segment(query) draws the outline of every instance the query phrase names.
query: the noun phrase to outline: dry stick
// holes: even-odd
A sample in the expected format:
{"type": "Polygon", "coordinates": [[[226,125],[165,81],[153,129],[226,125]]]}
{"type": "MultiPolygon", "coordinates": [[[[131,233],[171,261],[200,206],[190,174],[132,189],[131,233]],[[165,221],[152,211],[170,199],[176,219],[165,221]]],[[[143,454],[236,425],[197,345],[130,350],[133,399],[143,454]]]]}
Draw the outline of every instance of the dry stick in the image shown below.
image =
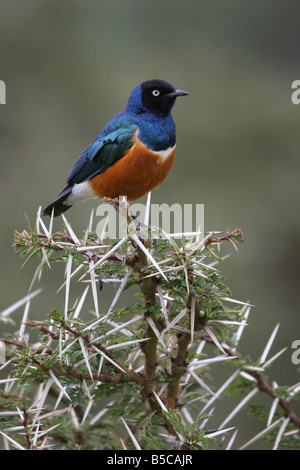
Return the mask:
{"type": "MultiPolygon", "coordinates": [[[[148,265],[147,258],[144,252],[140,248],[138,251],[139,262],[135,264],[135,270],[139,270],[140,284],[140,288],[143,295],[145,308],[144,313],[145,317],[151,319],[154,323],[156,328],[161,332],[161,328],[157,321],[153,308],[156,304],[156,294],[157,284],[153,277],[143,278],[145,274],[141,272],[141,268],[148,265]]],[[[147,377],[154,377],[158,363],[157,360],[157,350],[158,338],[148,322],[147,323],[145,337],[150,339],[142,344],[142,350],[145,356],[145,367],[144,372],[147,377]]]]}
{"type": "MultiPolygon", "coordinates": [[[[178,400],[181,388],[180,382],[182,377],[186,372],[186,356],[189,345],[192,340],[192,331],[199,331],[203,327],[198,303],[194,297],[193,316],[192,313],[192,305],[193,301],[192,299],[193,295],[189,292],[187,303],[189,314],[189,332],[177,332],[177,350],[175,358],[172,358],[171,367],[171,377],[172,379],[169,383],[166,391],[165,400],[167,408],[171,408],[174,409],[178,407],[178,400]],[[192,325],[192,321],[195,323],[192,325]]],[[[192,269],[187,266],[187,281],[191,286],[195,284],[195,280],[192,269]]]]}
{"type": "Polygon", "coordinates": [[[22,410],[23,414],[22,424],[24,428],[25,439],[26,441],[27,446],[27,450],[31,450],[32,449],[32,445],[29,432],[28,429],[28,413],[25,407],[25,405],[22,410]]]}
{"type": "MultiPolygon", "coordinates": [[[[146,378],[143,389],[144,397],[148,399],[151,409],[163,418],[165,426],[168,432],[178,438],[178,436],[172,425],[168,421],[166,416],[162,411],[157,401],[152,392],[157,391],[156,378],[156,369],[158,365],[157,354],[158,338],[148,322],[145,337],[150,339],[144,343],[141,347],[145,357],[145,366],[144,371],[146,378]]],[[[180,389],[180,379],[186,372],[186,353],[191,340],[191,334],[179,332],[177,335],[177,351],[175,359],[173,359],[171,367],[171,382],[168,384],[167,391],[164,397],[166,408],[177,408],[180,389]]],[[[157,282],[154,277],[149,277],[145,278],[144,273],[140,270],[148,265],[147,255],[139,248],[137,251],[137,260],[133,266],[135,271],[139,274],[140,282],[140,287],[144,297],[145,311],[144,313],[145,317],[151,318],[160,333],[163,329],[163,325],[160,325],[156,318],[155,312],[153,308],[156,304],[156,298],[157,282]]],[[[200,325],[200,312],[197,303],[195,305],[195,328],[200,329],[202,325],[200,325]]],[[[144,240],[145,247],[149,247],[149,240],[144,240]]],[[[194,283],[194,280],[190,273],[189,282],[194,283]]],[[[187,301],[191,304],[191,295],[187,301]]]]}
{"type": "MultiPolygon", "coordinates": [[[[144,316],[152,320],[158,331],[162,331],[162,330],[157,321],[153,308],[156,304],[156,296],[157,282],[154,277],[148,277],[147,279],[142,271],[143,268],[148,266],[148,261],[146,253],[138,246],[137,249],[137,255],[134,259],[133,266],[134,271],[138,274],[140,282],[140,288],[144,298],[144,316]]],[[[147,379],[155,376],[156,370],[158,364],[157,359],[157,349],[158,339],[155,333],[147,321],[146,338],[150,339],[144,342],[141,347],[145,357],[145,364],[144,373],[147,379]]],[[[129,228],[133,226],[133,220],[130,211],[130,207],[128,203],[124,202],[126,213],[127,221],[129,228]]],[[[150,240],[145,238],[144,243],[145,248],[149,248],[150,244],[150,240]]]]}
{"type": "MultiPolygon", "coordinates": [[[[157,287],[157,283],[153,276],[146,278],[141,269],[149,265],[146,254],[138,247],[137,256],[133,266],[134,270],[138,273],[140,281],[140,288],[144,298],[144,315],[146,319],[148,318],[152,320],[156,328],[161,332],[162,328],[158,323],[153,308],[156,304],[156,299],[155,295],[157,287]]],[[[144,390],[146,394],[152,396],[153,387],[156,391],[156,386],[154,385],[157,365],[158,365],[157,356],[157,352],[158,338],[148,322],[145,334],[145,338],[150,338],[142,344],[141,348],[145,357],[144,373],[148,383],[144,390]]],[[[157,406],[157,401],[153,397],[153,405],[157,406]]],[[[149,245],[149,241],[145,240],[145,246],[149,245]]]]}
{"type": "MultiPolygon", "coordinates": [[[[173,379],[169,382],[166,393],[165,398],[166,407],[174,409],[178,407],[178,400],[181,388],[180,382],[182,377],[186,372],[186,357],[188,348],[191,341],[191,332],[177,332],[177,349],[175,358],[172,358],[171,365],[171,377],[173,379]]],[[[200,312],[199,307],[197,302],[195,302],[195,308],[194,322],[193,329],[199,331],[202,327],[200,312]]],[[[189,324],[189,330],[192,331],[191,324],[192,318],[190,313],[189,324]]],[[[192,295],[189,295],[189,304],[191,301],[192,295]]]]}
{"type": "MultiPolygon", "coordinates": [[[[164,425],[169,433],[177,437],[177,434],[173,427],[168,421],[153,393],[158,391],[157,382],[157,369],[158,363],[157,354],[158,338],[148,322],[145,334],[145,338],[150,338],[142,344],[141,347],[145,359],[143,385],[143,390],[142,392],[144,399],[148,400],[151,410],[153,411],[163,419],[164,425]]],[[[137,255],[134,259],[132,264],[134,271],[138,274],[140,282],[140,288],[144,298],[144,315],[146,319],[151,319],[156,328],[160,333],[165,326],[159,323],[156,318],[155,312],[153,308],[156,304],[156,300],[157,280],[153,277],[146,277],[142,270],[149,265],[147,257],[144,251],[139,246],[137,249],[137,255]]],[[[129,206],[127,206],[127,220],[128,224],[132,223],[132,219],[129,210],[129,206]]],[[[150,244],[150,239],[145,239],[144,244],[145,248],[149,248],[150,244]]]]}
{"type": "Polygon", "coordinates": [[[185,365],[186,367],[186,354],[191,338],[191,334],[179,332],[177,335],[177,350],[175,358],[172,358],[171,367],[171,380],[168,385],[167,390],[165,397],[165,403],[167,408],[175,409],[178,405],[178,399],[180,392],[180,382],[181,378],[186,372],[185,365]]]}
{"type": "MultiPolygon", "coordinates": [[[[144,368],[145,380],[143,388],[143,396],[147,399],[152,410],[161,417],[168,432],[178,438],[178,436],[172,425],[170,424],[153,394],[153,390],[157,393],[156,374],[156,370],[158,365],[157,354],[158,338],[148,322],[145,337],[150,339],[143,343],[141,347],[145,357],[145,364],[144,368]]],[[[173,380],[169,384],[164,399],[166,407],[173,409],[177,407],[180,390],[180,380],[186,371],[185,366],[186,356],[187,350],[191,340],[191,333],[177,333],[177,353],[171,367],[171,376],[173,380]]],[[[148,266],[148,260],[146,255],[142,249],[138,247],[136,260],[133,266],[134,270],[138,273],[140,281],[140,289],[143,294],[145,308],[144,313],[145,317],[152,320],[157,330],[161,332],[164,326],[159,324],[156,318],[155,312],[153,308],[156,304],[156,298],[157,282],[154,277],[145,277],[142,268],[148,266]]],[[[195,327],[199,328],[200,313],[197,303],[195,306],[195,327]]],[[[130,215],[127,211],[127,219],[128,223],[133,222],[130,215]]],[[[144,245],[147,249],[150,244],[148,239],[144,241],[144,245]]],[[[195,281],[190,273],[189,281],[191,284],[195,281]]],[[[191,295],[187,301],[191,304],[191,295]]]]}

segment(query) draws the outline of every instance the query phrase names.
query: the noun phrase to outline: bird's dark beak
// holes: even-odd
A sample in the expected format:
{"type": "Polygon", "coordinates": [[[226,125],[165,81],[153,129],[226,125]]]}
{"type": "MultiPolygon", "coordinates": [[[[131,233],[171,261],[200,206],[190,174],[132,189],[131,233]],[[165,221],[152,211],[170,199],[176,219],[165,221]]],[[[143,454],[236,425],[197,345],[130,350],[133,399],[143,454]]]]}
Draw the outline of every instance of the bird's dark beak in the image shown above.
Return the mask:
{"type": "Polygon", "coordinates": [[[166,96],[171,97],[177,98],[175,97],[189,95],[189,93],[183,90],[176,89],[174,92],[170,93],[166,96]]]}

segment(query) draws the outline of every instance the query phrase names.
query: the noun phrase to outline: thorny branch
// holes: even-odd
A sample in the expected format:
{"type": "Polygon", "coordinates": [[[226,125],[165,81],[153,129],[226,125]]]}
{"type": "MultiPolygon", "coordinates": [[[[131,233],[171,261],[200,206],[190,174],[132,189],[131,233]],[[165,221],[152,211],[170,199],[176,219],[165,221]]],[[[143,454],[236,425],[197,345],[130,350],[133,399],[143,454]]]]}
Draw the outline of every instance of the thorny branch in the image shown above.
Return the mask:
{"type": "MultiPolygon", "coordinates": [[[[190,252],[181,248],[174,251],[166,244],[166,255],[162,254],[159,262],[165,272],[171,273],[173,282],[165,281],[156,265],[152,263],[150,254],[151,240],[143,239],[143,246],[137,244],[134,249],[122,249],[122,253],[112,250],[112,246],[105,245],[90,233],[83,240],[72,236],[72,230],[59,232],[52,235],[38,231],[32,232],[15,232],[14,248],[30,258],[41,251],[43,258],[48,251],[47,264],[50,265],[52,253],[65,261],[70,256],[89,270],[90,261],[99,262],[104,256],[106,261],[113,261],[118,268],[118,273],[122,272],[123,266],[132,268],[133,274],[130,278],[130,284],[138,284],[143,298],[143,332],[144,342],[138,343],[143,359],[143,368],[133,370],[130,361],[117,360],[108,347],[108,342],[95,341],[90,334],[62,318],[56,324],[56,329],[49,328],[49,322],[27,320],[22,324],[37,329],[49,337],[49,344],[43,346],[43,355],[40,346],[35,347],[20,339],[20,335],[15,338],[0,338],[6,344],[12,346],[11,361],[17,364],[22,354],[26,365],[21,378],[26,376],[27,369],[33,366],[47,377],[62,377],[83,383],[92,383],[115,384],[125,387],[131,384],[138,386],[144,403],[148,403],[147,413],[141,422],[137,421],[135,428],[137,434],[141,431],[143,424],[155,415],[160,418],[168,433],[178,439],[177,426],[168,419],[164,409],[173,410],[181,414],[183,426],[185,421],[180,401],[182,381],[190,364],[189,356],[196,337],[218,347],[218,340],[204,334],[204,327],[208,332],[207,323],[209,318],[214,319],[215,312],[223,312],[221,298],[228,293],[228,288],[223,287],[221,278],[216,280],[208,265],[201,274],[204,250],[213,255],[213,245],[218,247],[224,242],[230,242],[236,250],[236,242],[243,242],[243,235],[240,229],[207,235],[198,254],[198,275],[194,262],[196,250],[190,252]],[[83,354],[89,370],[83,368],[49,360],[55,356],[56,350],[50,348],[51,341],[63,341],[67,338],[78,339],[81,347],[84,343],[83,354]],[[174,295],[175,312],[167,313],[163,316],[159,314],[158,289],[168,293],[167,299],[174,295]],[[92,356],[94,352],[94,346],[109,359],[106,369],[96,371],[89,362],[87,354],[92,356]],[[184,313],[181,323],[169,327],[169,321],[173,321],[179,310],[184,313]],[[166,330],[172,340],[166,348],[162,337],[166,330]],[[161,377],[162,372],[167,379],[162,383],[161,377]]],[[[257,388],[272,398],[276,398],[276,392],[268,384],[260,373],[245,366],[245,371],[255,379],[257,388]]],[[[300,419],[294,411],[289,399],[278,396],[278,402],[285,414],[296,427],[300,430],[300,419]]],[[[24,406],[23,412],[23,423],[27,448],[32,448],[30,433],[27,431],[28,415],[24,406]]],[[[236,357],[236,352],[219,339],[228,357],[236,357]]],[[[93,275],[95,279],[101,275],[101,270],[94,269],[93,275]]],[[[230,320],[240,320],[240,315],[231,313],[230,320]]],[[[181,449],[189,448],[188,440],[181,443],[181,449]]],[[[81,410],[81,418],[85,418],[85,413],[81,410]]],[[[133,221],[128,216],[128,222],[133,221]]]]}
{"type": "MultiPolygon", "coordinates": [[[[249,369],[245,368],[245,369],[249,375],[253,377],[256,381],[256,384],[260,391],[264,393],[274,399],[277,397],[276,393],[272,389],[265,380],[261,374],[256,371],[249,369]]],[[[279,397],[279,403],[280,407],[284,410],[286,416],[300,429],[300,419],[294,411],[289,401],[285,398],[279,397]]],[[[236,352],[226,345],[222,345],[227,354],[232,357],[236,357],[236,352]]],[[[203,336],[203,341],[204,339],[207,343],[214,344],[211,338],[207,336],[203,336]]]]}

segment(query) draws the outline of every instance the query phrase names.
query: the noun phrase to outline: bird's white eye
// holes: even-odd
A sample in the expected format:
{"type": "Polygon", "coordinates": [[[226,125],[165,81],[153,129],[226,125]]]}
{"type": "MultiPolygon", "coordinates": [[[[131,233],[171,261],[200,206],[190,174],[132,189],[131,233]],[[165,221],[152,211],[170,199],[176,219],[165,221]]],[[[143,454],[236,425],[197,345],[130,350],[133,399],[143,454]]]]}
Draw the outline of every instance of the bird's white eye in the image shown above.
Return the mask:
{"type": "Polygon", "coordinates": [[[160,91],[156,89],[157,90],[153,90],[152,93],[155,97],[159,96],[160,95],[160,91]]]}

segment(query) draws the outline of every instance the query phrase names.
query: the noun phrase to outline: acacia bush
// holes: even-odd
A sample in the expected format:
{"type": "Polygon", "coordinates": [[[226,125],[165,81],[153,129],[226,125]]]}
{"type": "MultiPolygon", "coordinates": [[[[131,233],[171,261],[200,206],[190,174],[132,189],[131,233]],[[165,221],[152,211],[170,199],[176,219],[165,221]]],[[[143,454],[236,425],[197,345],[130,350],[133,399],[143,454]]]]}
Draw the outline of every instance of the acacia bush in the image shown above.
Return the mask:
{"type": "Polygon", "coordinates": [[[276,326],[259,358],[243,357],[239,350],[239,342],[246,329],[251,304],[233,299],[220,270],[223,243],[231,243],[234,250],[242,240],[242,232],[238,229],[221,233],[208,232],[201,238],[199,233],[177,240],[165,233],[158,240],[140,239],[136,231],[129,232],[122,240],[102,241],[93,230],[93,216],[82,239],[78,237],[64,216],[62,229],[54,233],[52,217],[47,228],[39,210],[35,226],[14,234],[14,249],[27,261],[38,262],[28,295],[1,313],[0,322],[13,322],[13,315],[17,308],[24,308],[23,317],[14,334],[1,334],[2,356],[2,373],[7,373],[1,381],[0,404],[0,430],[3,440],[2,449],[67,449],[86,450],[150,449],[163,450],[234,449],[238,430],[235,425],[235,417],[260,392],[270,397],[270,407],[253,404],[249,411],[262,420],[261,431],[241,447],[246,449],[259,440],[266,439],[266,448],[299,448],[300,419],[293,410],[293,402],[299,395],[300,385],[280,386],[266,376],[267,370],[285,350],[270,356],[270,350],[278,330],[276,326]],[[33,291],[36,282],[57,262],[65,263],[65,278],[58,280],[58,288],[65,290],[64,306],[55,306],[36,320],[30,319],[30,305],[36,295],[43,295],[41,287],[33,291]],[[210,422],[215,410],[222,407],[227,395],[239,396],[240,400],[217,428],[211,429],[210,422]],[[99,295],[106,295],[106,283],[114,283],[115,289],[108,311],[103,312],[99,306],[99,295]],[[214,369],[216,365],[224,367],[227,378],[221,386],[217,385],[214,369]],[[125,290],[134,300],[131,306],[122,304],[125,290]],[[91,313],[85,306],[90,296],[94,307],[91,313]],[[70,292],[76,292],[77,301],[70,305],[70,292]]]}

